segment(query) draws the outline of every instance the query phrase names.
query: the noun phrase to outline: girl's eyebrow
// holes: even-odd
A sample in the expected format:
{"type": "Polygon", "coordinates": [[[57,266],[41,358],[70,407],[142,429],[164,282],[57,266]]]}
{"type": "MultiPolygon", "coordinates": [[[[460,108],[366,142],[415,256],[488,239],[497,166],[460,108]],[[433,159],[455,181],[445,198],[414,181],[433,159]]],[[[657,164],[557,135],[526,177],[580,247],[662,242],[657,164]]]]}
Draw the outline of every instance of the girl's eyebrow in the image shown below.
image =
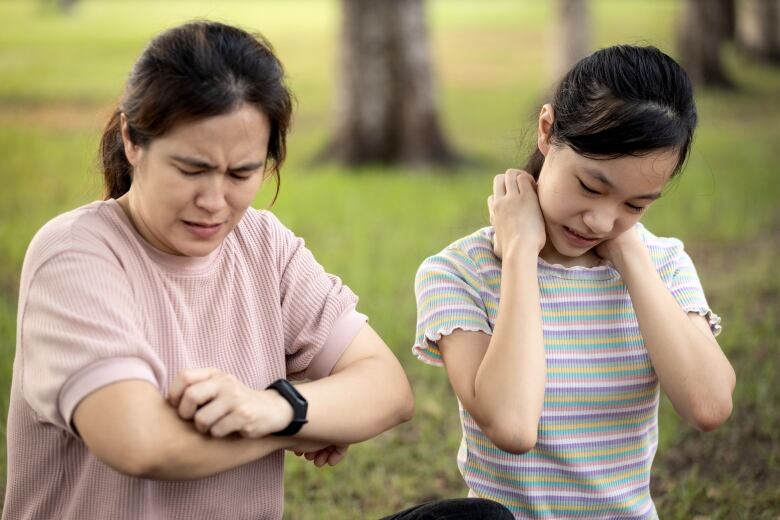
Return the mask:
{"type": "MultiPolygon", "coordinates": [[[[614,185],[601,171],[588,167],[586,167],[582,170],[590,176],[599,181],[611,189],[615,189],[614,185]]],[[[655,192],[653,193],[638,195],[630,198],[635,199],[639,199],[654,200],[659,199],[663,194],[659,192],[655,192]]]]}

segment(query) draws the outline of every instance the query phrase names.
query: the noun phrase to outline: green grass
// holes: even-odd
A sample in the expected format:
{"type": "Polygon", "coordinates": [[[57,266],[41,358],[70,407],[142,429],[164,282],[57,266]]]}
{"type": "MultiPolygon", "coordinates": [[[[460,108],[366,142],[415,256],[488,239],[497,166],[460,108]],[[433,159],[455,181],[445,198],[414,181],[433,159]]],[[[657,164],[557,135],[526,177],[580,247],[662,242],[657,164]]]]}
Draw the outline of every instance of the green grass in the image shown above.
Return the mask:
{"type": "MultiPolygon", "coordinates": [[[[99,197],[100,181],[94,162],[100,126],[138,53],[152,34],[179,21],[206,16],[262,31],[273,43],[286,66],[299,103],[280,195],[273,211],[303,238],[327,269],[340,275],[361,297],[360,308],[400,358],[417,394],[416,419],[371,441],[352,447],[346,460],[338,467],[317,469],[292,457],[287,464],[286,516],[294,519],[376,517],[430,498],[461,496],[466,492],[454,462],[460,435],[456,404],[443,371],[424,366],[409,355],[416,322],[412,280],[421,260],[486,222],[485,200],[494,174],[523,162],[524,136],[543,90],[550,86],[551,10],[548,2],[440,0],[428,4],[443,123],[456,147],[476,162],[455,172],[368,168],[356,174],[310,161],[326,140],[332,121],[339,11],[335,1],[256,2],[82,2],[70,17],[43,10],[37,2],[0,2],[0,294],[0,415],[5,418],[15,338],[16,291],[25,248],[35,231],[53,215],[99,197]]],[[[738,372],[734,417],[716,433],[700,434],[680,422],[667,402],[662,403],[660,446],[654,469],[653,493],[662,518],[776,518],[780,511],[780,407],[774,382],[780,377],[777,342],[780,280],[776,265],[780,234],[780,185],[773,176],[780,158],[780,71],[762,68],[729,51],[726,60],[740,87],[739,92],[697,92],[702,120],[688,168],[644,219],[656,234],[681,237],[692,253],[713,308],[725,317],[721,344],[738,372]]],[[[678,2],[657,0],[602,0],[593,3],[596,44],[646,42],[672,52],[678,2]]],[[[270,194],[267,188],[255,205],[264,206],[270,194]]]]}

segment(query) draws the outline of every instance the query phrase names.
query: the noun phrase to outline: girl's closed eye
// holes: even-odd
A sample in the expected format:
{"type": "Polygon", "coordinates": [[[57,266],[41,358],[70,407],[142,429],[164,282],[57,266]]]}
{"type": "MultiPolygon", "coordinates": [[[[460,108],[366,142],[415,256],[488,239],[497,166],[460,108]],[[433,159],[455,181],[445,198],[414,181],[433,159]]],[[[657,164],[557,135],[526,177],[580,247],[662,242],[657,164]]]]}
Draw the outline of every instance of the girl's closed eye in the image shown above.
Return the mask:
{"type": "Polygon", "coordinates": [[[626,206],[630,209],[629,210],[636,213],[639,213],[646,209],[646,206],[637,206],[626,202],[626,206]]]}
{"type": "Polygon", "coordinates": [[[582,189],[586,192],[591,194],[600,195],[601,193],[596,190],[593,189],[587,185],[580,179],[578,177],[578,181],[582,189]]]}

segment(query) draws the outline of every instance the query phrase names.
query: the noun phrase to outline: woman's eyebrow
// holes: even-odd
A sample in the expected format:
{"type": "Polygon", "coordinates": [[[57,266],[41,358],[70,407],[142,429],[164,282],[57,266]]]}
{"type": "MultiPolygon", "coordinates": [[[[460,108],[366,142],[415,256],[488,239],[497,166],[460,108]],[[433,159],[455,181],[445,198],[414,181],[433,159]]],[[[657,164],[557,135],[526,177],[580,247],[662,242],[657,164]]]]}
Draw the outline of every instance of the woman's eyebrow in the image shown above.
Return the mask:
{"type": "MultiPolygon", "coordinates": [[[[613,183],[600,171],[596,169],[586,167],[582,170],[590,176],[599,181],[611,189],[616,189],[613,183]]],[[[656,200],[662,196],[662,192],[655,192],[651,193],[630,197],[633,199],[637,199],[656,200]]]]}
{"type": "Polygon", "coordinates": [[[217,167],[205,161],[193,158],[174,155],[170,157],[176,161],[194,167],[206,170],[213,170],[217,167]]]}
{"type": "MultiPolygon", "coordinates": [[[[197,168],[209,171],[217,169],[217,166],[202,160],[183,156],[173,155],[171,158],[176,161],[197,168]]],[[[242,165],[235,168],[228,169],[233,172],[244,172],[257,170],[264,165],[264,161],[259,161],[242,165]]]]}

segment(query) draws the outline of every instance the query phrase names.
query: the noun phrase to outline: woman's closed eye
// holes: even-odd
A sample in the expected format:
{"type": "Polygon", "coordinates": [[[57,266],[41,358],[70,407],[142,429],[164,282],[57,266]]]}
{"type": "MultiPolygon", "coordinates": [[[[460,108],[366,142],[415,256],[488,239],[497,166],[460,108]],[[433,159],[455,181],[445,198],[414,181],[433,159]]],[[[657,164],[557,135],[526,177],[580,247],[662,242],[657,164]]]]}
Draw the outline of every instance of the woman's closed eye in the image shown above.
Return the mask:
{"type": "Polygon", "coordinates": [[[199,175],[205,172],[205,170],[199,170],[187,169],[179,167],[176,168],[184,175],[187,176],[194,176],[199,175]]]}
{"type": "Polygon", "coordinates": [[[243,173],[231,172],[230,175],[234,180],[241,181],[245,181],[249,180],[252,175],[251,173],[243,173]]]}

